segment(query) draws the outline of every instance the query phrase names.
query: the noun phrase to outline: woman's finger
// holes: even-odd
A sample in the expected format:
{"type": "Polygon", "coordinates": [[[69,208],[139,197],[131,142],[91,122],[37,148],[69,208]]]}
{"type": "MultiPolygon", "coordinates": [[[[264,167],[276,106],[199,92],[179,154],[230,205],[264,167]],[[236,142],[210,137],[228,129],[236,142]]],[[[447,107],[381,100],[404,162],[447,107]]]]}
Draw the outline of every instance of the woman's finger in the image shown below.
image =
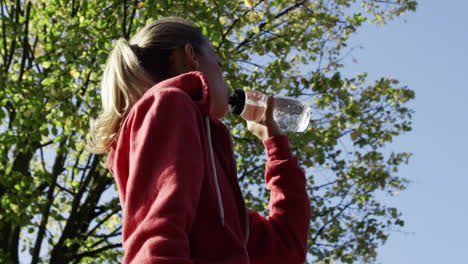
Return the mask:
{"type": "Polygon", "coordinates": [[[266,125],[270,124],[273,120],[273,109],[274,97],[268,95],[267,102],[265,113],[263,117],[258,123],[265,125],[266,125]]]}

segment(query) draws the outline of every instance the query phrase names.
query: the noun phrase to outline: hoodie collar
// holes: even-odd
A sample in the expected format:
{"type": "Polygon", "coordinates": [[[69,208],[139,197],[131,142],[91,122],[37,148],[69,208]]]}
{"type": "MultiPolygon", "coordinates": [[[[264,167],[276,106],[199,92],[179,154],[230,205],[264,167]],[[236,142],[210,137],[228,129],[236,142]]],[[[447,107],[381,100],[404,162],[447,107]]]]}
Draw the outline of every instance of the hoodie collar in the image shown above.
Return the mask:
{"type": "Polygon", "coordinates": [[[190,97],[194,99],[200,110],[204,116],[210,116],[210,106],[211,102],[210,91],[207,79],[203,73],[198,71],[194,71],[186,73],[161,81],[147,91],[148,92],[153,91],[158,89],[173,88],[177,88],[182,90],[186,92],[190,97]]]}

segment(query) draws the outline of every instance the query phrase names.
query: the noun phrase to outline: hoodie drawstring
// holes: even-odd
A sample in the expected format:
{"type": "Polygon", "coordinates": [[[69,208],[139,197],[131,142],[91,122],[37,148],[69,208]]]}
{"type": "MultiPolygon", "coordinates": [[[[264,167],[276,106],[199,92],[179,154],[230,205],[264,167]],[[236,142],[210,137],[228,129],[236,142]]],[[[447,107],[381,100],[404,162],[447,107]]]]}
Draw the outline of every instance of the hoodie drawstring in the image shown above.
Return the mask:
{"type": "Polygon", "coordinates": [[[207,133],[209,147],[210,157],[211,167],[215,185],[218,203],[219,212],[220,212],[221,225],[224,226],[224,210],[219,186],[218,181],[215,164],[213,151],[211,135],[211,130],[209,116],[205,117],[207,133]]]}

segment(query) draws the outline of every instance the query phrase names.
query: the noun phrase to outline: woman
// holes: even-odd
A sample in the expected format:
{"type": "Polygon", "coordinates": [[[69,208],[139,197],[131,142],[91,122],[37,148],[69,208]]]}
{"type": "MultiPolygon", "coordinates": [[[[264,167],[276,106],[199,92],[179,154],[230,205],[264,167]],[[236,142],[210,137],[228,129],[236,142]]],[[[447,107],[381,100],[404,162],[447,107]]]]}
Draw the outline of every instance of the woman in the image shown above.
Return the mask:
{"type": "Polygon", "coordinates": [[[304,263],[306,257],[310,210],[304,174],[296,158],[291,155],[287,137],[273,120],[270,97],[266,118],[259,123],[247,122],[248,129],[262,141],[266,149],[268,158],[265,176],[266,188],[270,191],[269,216],[264,218],[256,212],[247,211],[237,179],[232,142],[229,129],[219,120],[228,112],[229,90],[223,76],[220,62],[214,48],[191,22],[180,18],[164,18],[148,24],[128,41],[119,39],[108,60],[102,81],[102,97],[103,111],[97,120],[92,121],[88,142],[88,149],[97,154],[109,150],[107,165],[116,180],[123,212],[123,231],[124,263],[155,263],[159,264],[214,263],[222,264],[265,263],[304,263]]]}

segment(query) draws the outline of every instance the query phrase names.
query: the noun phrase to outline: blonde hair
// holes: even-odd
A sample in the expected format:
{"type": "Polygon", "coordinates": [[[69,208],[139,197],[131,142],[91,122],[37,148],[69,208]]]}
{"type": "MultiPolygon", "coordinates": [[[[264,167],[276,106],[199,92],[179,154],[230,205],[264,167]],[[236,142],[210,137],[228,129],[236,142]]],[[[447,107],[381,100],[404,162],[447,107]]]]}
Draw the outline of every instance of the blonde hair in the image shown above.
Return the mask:
{"type": "Polygon", "coordinates": [[[205,39],[200,31],[191,21],[176,17],[169,17],[153,21],[147,24],[128,41],[124,38],[118,39],[108,58],[101,82],[101,92],[102,110],[97,118],[90,120],[90,129],[86,139],[85,148],[92,153],[101,154],[107,151],[112,145],[120,129],[122,124],[132,107],[144,93],[148,89],[163,80],[172,77],[171,58],[173,50],[188,44],[192,45],[197,55],[202,55],[202,46],[205,39]]]}

